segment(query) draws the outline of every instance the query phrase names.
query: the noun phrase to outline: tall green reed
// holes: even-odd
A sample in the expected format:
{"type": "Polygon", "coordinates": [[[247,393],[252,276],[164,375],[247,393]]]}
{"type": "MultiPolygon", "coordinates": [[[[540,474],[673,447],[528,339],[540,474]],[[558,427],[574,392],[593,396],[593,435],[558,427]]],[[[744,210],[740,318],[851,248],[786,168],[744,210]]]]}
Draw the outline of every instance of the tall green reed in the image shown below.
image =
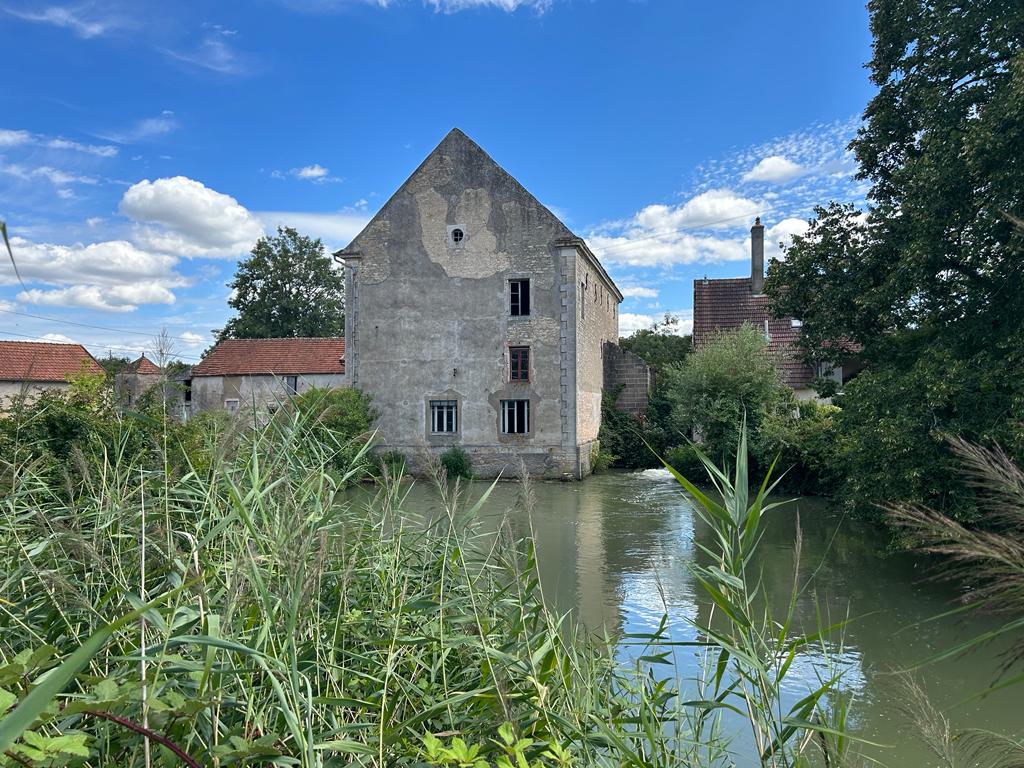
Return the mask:
{"type": "Polygon", "coordinates": [[[87,637],[114,626],[66,691],[53,697],[1,765],[180,765],[184,755],[200,765],[269,764],[296,766],[470,764],[701,766],[732,764],[719,715],[731,709],[750,718],[764,765],[800,765],[816,738],[823,753],[842,738],[841,707],[824,705],[830,680],[806,703],[783,714],[779,691],[789,665],[816,636],[789,637],[792,613],[781,623],[756,613],[757,581],[749,571],[769,487],[765,483],[750,505],[740,467],[731,485],[718,474],[723,505],[698,495],[718,533],[699,574],[729,622],[706,627],[698,647],[710,659],[701,681],[678,681],[668,674],[673,653],[694,651],[694,644],[672,641],[665,625],[653,633],[624,640],[640,647],[629,664],[616,657],[617,638],[590,638],[570,619],[545,608],[532,542],[478,524],[488,494],[469,500],[463,485],[436,471],[442,514],[424,518],[405,511],[403,486],[386,478],[367,495],[349,488],[366,475],[368,443],[333,440],[301,413],[284,408],[274,419],[225,433],[221,443],[173,475],[168,470],[166,438],[141,453],[129,418],[111,449],[79,451],[74,493],[53,493],[51,476],[18,466],[0,512],[0,715],[73,656],[87,637]],[[145,646],[137,623],[123,621],[134,612],[145,617],[145,646]],[[684,684],[697,695],[680,696],[684,684]]]}

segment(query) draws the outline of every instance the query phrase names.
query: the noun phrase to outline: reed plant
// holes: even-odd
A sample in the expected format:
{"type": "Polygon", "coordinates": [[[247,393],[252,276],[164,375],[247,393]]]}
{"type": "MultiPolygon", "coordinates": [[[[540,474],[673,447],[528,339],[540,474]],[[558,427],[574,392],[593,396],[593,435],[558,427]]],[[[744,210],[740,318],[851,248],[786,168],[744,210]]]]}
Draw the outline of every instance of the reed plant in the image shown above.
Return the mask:
{"type": "Polygon", "coordinates": [[[758,614],[756,579],[748,568],[768,504],[766,483],[748,504],[743,454],[732,482],[715,473],[724,502],[714,502],[682,478],[718,532],[709,564],[694,572],[729,623],[705,627],[699,643],[675,643],[665,629],[624,639],[641,650],[626,664],[616,654],[616,638],[591,638],[568,617],[554,614],[544,605],[532,542],[477,523],[490,491],[470,500],[459,480],[436,472],[442,514],[423,518],[405,510],[404,487],[385,474],[369,498],[349,488],[367,475],[369,442],[333,440],[300,409],[283,409],[267,423],[225,433],[220,448],[202,451],[202,464],[168,472],[166,439],[140,453],[131,418],[117,423],[115,439],[92,451],[77,451],[74,493],[54,493],[52,477],[29,465],[6,468],[9,485],[0,506],[0,766],[434,765],[483,766],[724,766],[736,763],[720,723],[723,710],[742,714],[756,731],[759,765],[802,766],[815,742],[830,760],[843,736],[842,708],[824,705],[836,682],[829,677],[798,706],[783,714],[779,690],[794,657],[821,636],[790,637],[790,625],[758,614]],[[699,681],[677,681],[663,671],[678,651],[705,653],[710,663],[699,681]]]}

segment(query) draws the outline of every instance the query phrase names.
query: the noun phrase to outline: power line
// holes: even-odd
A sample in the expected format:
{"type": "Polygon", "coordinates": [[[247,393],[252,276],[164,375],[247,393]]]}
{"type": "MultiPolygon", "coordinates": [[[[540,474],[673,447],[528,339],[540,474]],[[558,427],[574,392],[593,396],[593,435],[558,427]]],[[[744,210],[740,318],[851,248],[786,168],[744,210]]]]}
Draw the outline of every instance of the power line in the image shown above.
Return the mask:
{"type": "MultiPolygon", "coordinates": [[[[1,333],[17,336],[30,340],[48,343],[65,343],[63,342],[56,342],[52,339],[48,339],[42,336],[25,334],[13,331],[3,330],[1,333]]],[[[101,346],[105,349],[114,349],[138,353],[146,350],[139,347],[129,347],[114,345],[92,345],[95,346],[101,346]]],[[[174,356],[198,361],[203,358],[175,353],[174,356]]]]}
{"type": "MultiPolygon", "coordinates": [[[[21,312],[14,310],[0,309],[0,312],[52,322],[81,327],[120,333],[124,333],[145,336],[152,339],[154,334],[141,331],[130,330],[66,320],[64,319],[21,312]]],[[[167,338],[186,342],[191,344],[195,344],[196,340],[181,336],[168,336],[167,338]]]]}

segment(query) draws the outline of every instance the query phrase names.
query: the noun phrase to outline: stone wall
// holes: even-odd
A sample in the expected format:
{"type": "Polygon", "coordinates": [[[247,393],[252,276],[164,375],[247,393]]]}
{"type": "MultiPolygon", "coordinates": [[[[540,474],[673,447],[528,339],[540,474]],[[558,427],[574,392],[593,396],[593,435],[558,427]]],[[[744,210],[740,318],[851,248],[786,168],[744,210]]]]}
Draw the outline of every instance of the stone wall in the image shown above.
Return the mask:
{"type": "MultiPolygon", "coordinates": [[[[226,400],[237,400],[238,412],[266,411],[287,399],[286,376],[263,376],[197,376],[192,378],[190,412],[195,413],[212,410],[226,410],[226,400]]],[[[309,374],[298,376],[297,389],[299,395],[311,388],[335,388],[347,385],[346,376],[337,374],[309,374]]]]}
{"type": "Polygon", "coordinates": [[[639,356],[610,342],[604,345],[604,388],[610,394],[618,393],[616,404],[618,410],[637,415],[645,414],[654,385],[654,373],[639,356]]]}
{"type": "Polygon", "coordinates": [[[457,445],[468,454],[478,475],[515,477],[524,463],[532,476],[558,477],[586,475],[600,422],[603,341],[617,337],[618,292],[580,241],[544,206],[465,135],[454,129],[395,193],[351,244],[337,254],[346,266],[346,369],[352,384],[368,394],[380,414],[377,425],[382,450],[402,452],[413,471],[422,471],[429,453],[436,456],[457,445]],[[502,400],[528,400],[530,421],[527,434],[505,434],[502,429],[502,400]],[[457,403],[458,426],[455,432],[433,433],[429,410],[432,399],[457,403]],[[531,304],[529,314],[511,314],[511,282],[529,279],[531,304]],[[510,348],[529,348],[529,380],[510,380],[510,348]]]}
{"type": "Polygon", "coordinates": [[[576,294],[576,378],[577,416],[576,439],[578,444],[582,446],[597,439],[601,421],[601,403],[604,386],[604,363],[605,347],[618,339],[618,299],[593,263],[581,250],[576,256],[577,266],[574,287],[576,294]]]}

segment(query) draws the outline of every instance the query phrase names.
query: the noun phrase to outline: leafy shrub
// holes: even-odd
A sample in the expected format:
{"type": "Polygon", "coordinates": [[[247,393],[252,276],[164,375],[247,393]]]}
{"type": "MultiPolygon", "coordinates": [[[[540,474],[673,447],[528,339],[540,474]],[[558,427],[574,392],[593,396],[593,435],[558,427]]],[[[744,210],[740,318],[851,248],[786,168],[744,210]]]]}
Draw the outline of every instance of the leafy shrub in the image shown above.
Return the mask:
{"type": "Polygon", "coordinates": [[[590,467],[592,472],[603,472],[610,468],[617,457],[612,454],[596,446],[591,450],[590,467]]]}
{"type": "Polygon", "coordinates": [[[830,495],[835,491],[840,481],[843,465],[843,445],[836,420],[841,409],[833,405],[812,401],[799,402],[795,414],[778,411],[766,415],[755,438],[755,447],[760,457],[760,464],[766,466],[778,456],[778,471],[786,473],[779,484],[786,490],[803,494],[830,495]]]}
{"type": "Polygon", "coordinates": [[[739,329],[719,334],[712,342],[688,356],[682,364],[665,370],[664,394],[672,405],[668,424],[678,433],[691,436],[713,460],[720,461],[735,454],[740,426],[745,417],[751,435],[758,435],[761,423],[770,415],[792,413],[795,406],[792,391],[783,384],[777,365],[769,354],[763,333],[748,324],[739,329]]]}
{"type": "Polygon", "coordinates": [[[697,450],[692,444],[688,443],[667,450],[665,461],[674,469],[685,476],[700,477],[704,470],[704,467],[697,450]]]}
{"type": "Polygon", "coordinates": [[[664,450],[663,431],[660,427],[657,408],[657,395],[653,399],[645,418],[618,410],[616,404],[619,393],[604,391],[602,399],[602,419],[599,435],[601,451],[612,458],[611,465],[632,469],[650,468],[660,466],[656,451],[664,450]]]}
{"type": "Polygon", "coordinates": [[[293,398],[293,407],[298,411],[311,439],[318,443],[330,445],[334,448],[334,457],[331,463],[338,469],[345,468],[356,454],[366,457],[360,448],[372,438],[372,427],[377,415],[367,394],[354,387],[330,388],[313,388],[293,398]]]}
{"type": "Polygon", "coordinates": [[[451,446],[440,458],[441,465],[449,479],[461,478],[468,479],[472,478],[472,466],[471,461],[468,456],[462,448],[458,446],[451,446]]]}

